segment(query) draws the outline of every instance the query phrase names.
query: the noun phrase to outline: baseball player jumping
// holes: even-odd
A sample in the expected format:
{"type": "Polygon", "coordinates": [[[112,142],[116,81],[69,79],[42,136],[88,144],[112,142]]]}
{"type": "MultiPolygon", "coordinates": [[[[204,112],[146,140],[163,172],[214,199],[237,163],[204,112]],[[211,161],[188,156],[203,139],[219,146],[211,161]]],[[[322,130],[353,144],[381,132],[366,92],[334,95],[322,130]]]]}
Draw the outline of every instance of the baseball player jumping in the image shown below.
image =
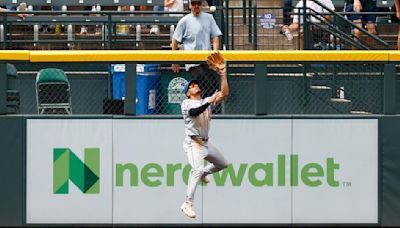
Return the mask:
{"type": "Polygon", "coordinates": [[[195,191],[200,180],[206,183],[210,181],[207,175],[221,170],[227,167],[227,163],[224,157],[217,148],[212,145],[209,141],[208,132],[209,132],[211,116],[211,106],[218,104],[224,101],[229,94],[229,90],[224,59],[218,51],[207,57],[207,63],[211,69],[215,71],[220,75],[221,85],[221,91],[216,90],[212,96],[203,99],[201,95],[201,90],[199,86],[199,81],[195,80],[190,81],[184,86],[183,93],[188,97],[182,103],[181,107],[185,125],[185,139],[183,145],[184,151],[186,152],[189,162],[192,167],[188,182],[187,192],[185,201],[181,207],[182,212],[191,218],[195,218],[196,215],[192,208],[193,204],[195,191]],[[207,160],[210,164],[204,167],[204,160],[207,160]]]}

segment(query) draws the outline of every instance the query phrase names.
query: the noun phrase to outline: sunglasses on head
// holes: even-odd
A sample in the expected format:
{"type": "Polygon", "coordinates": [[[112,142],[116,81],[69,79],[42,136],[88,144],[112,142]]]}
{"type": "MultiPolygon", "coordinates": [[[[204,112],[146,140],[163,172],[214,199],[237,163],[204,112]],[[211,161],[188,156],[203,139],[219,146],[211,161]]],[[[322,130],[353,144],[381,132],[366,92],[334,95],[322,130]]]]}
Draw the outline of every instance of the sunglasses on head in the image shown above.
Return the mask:
{"type": "Polygon", "coordinates": [[[202,5],[202,2],[200,1],[192,1],[191,4],[193,6],[197,5],[200,6],[202,5]]]}

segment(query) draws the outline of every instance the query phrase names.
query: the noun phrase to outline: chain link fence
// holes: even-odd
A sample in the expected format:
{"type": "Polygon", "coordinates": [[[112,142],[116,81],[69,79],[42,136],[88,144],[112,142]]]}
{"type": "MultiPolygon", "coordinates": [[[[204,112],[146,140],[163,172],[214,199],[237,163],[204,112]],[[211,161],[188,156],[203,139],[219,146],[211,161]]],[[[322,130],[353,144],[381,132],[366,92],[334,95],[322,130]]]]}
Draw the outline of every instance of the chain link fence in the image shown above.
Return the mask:
{"type": "MultiPolygon", "coordinates": [[[[267,70],[265,92],[261,105],[267,106],[267,114],[379,114],[383,112],[383,81],[384,63],[352,63],[346,62],[308,63],[265,63],[267,70]]],[[[185,64],[181,64],[181,71],[177,73],[172,72],[170,63],[162,64],[137,64],[136,87],[136,101],[125,101],[125,73],[124,66],[120,64],[104,64],[103,71],[92,69],[71,71],[65,70],[70,86],[69,92],[72,114],[124,114],[124,102],[136,103],[136,115],[181,115],[180,103],[186,98],[182,91],[185,84],[192,79],[199,79],[203,97],[211,95],[219,86],[219,76],[214,72],[198,74],[185,70],[185,64]]],[[[230,91],[228,99],[222,104],[213,109],[214,114],[235,115],[254,115],[256,106],[255,97],[257,86],[255,82],[254,64],[240,63],[228,64],[228,79],[230,91]]],[[[38,101],[37,71],[18,71],[15,89],[9,92],[9,97],[18,107],[11,109],[10,113],[27,114],[38,114],[40,103],[50,104],[57,103],[56,95],[65,93],[56,87],[42,88],[50,90],[54,97],[44,97],[44,101],[38,101]],[[15,100],[15,90],[20,98],[15,100]]],[[[55,114],[64,112],[54,110],[46,113],[55,114]]]]}

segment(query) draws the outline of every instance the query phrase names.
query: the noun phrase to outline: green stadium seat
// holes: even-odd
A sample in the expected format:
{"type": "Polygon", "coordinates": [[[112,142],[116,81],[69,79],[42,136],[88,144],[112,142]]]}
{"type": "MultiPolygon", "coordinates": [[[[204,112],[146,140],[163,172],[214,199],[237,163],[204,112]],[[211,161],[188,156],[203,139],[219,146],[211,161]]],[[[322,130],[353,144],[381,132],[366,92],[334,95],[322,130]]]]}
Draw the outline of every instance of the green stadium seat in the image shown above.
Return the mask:
{"type": "Polygon", "coordinates": [[[385,25],[386,24],[390,24],[391,22],[391,17],[389,16],[378,16],[376,21],[378,25],[381,24],[385,25]]]}
{"type": "Polygon", "coordinates": [[[60,69],[52,68],[47,68],[39,71],[36,78],[36,85],[37,105],[39,114],[72,114],[72,110],[70,90],[70,84],[68,79],[64,71],[60,69]]]}

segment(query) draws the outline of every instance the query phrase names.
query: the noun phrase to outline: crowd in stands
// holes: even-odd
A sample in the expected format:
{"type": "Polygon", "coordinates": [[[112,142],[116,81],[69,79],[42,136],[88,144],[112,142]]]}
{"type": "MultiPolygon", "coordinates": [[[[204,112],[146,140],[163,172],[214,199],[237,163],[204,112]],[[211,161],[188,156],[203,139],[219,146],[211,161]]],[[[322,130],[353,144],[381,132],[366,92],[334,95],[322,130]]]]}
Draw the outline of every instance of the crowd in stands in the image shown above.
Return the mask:
{"type": "MultiPolygon", "coordinates": [[[[283,25],[281,33],[285,35],[289,41],[293,38],[293,33],[300,29],[302,22],[302,18],[296,15],[303,6],[303,0],[299,1],[293,8],[292,4],[292,0],[284,0],[283,21],[283,25]]],[[[343,0],[344,2],[343,12],[348,13],[356,13],[360,12],[371,13],[378,12],[377,4],[377,0],[343,0]]],[[[370,34],[377,35],[377,15],[369,14],[360,15],[354,14],[347,14],[346,18],[358,26],[365,28],[370,34]]],[[[305,0],[307,3],[307,7],[320,14],[327,14],[328,12],[318,4],[311,0],[305,0]]],[[[396,12],[396,15],[392,16],[392,22],[398,23],[400,18],[400,0],[395,0],[393,6],[391,6],[392,11],[396,12]]],[[[336,10],[332,0],[319,0],[320,3],[331,10],[336,10]]],[[[361,39],[362,33],[357,28],[352,31],[357,39],[361,39]]],[[[400,51],[400,26],[398,30],[397,47],[400,51]]],[[[311,17],[311,21],[319,24],[320,20],[314,17],[311,17]]],[[[373,45],[373,41],[368,37],[368,43],[373,45]]],[[[331,16],[325,16],[324,20],[330,20],[331,16]]],[[[303,38],[302,31],[300,31],[300,40],[303,38]]],[[[300,42],[300,49],[303,49],[302,44],[304,42],[300,42]]]]}
{"type": "MultiPolygon", "coordinates": [[[[326,10],[318,4],[315,3],[314,0],[303,0],[297,1],[297,5],[293,5],[294,0],[282,0],[283,7],[283,24],[281,33],[285,35],[289,41],[292,39],[295,32],[299,32],[299,39],[303,39],[302,30],[301,31],[303,20],[301,16],[301,9],[305,1],[307,2],[307,8],[311,9],[316,12],[321,14],[325,14],[324,18],[311,17],[312,23],[318,23],[322,20],[330,20],[331,18],[326,10]]],[[[376,0],[343,0],[344,3],[343,12],[350,13],[345,16],[351,21],[358,26],[363,27],[371,34],[377,34],[377,15],[363,15],[351,14],[351,13],[364,12],[378,12],[377,4],[376,0]]],[[[182,12],[186,10],[190,10],[190,0],[189,0],[188,9],[185,9],[184,4],[184,0],[164,0],[164,6],[126,6],[114,7],[114,10],[127,11],[139,10],[142,11],[147,10],[154,11],[177,12],[182,12]]],[[[30,10],[52,10],[56,11],[75,10],[100,11],[104,9],[110,10],[110,7],[103,7],[99,5],[91,7],[84,6],[68,7],[47,7],[33,6],[30,10]]],[[[25,3],[21,3],[20,7],[10,6],[5,6],[4,8],[0,8],[0,12],[4,11],[17,10],[21,12],[17,15],[21,18],[26,18],[27,14],[22,11],[28,10],[25,3]]],[[[395,0],[395,5],[391,7],[396,14],[392,16],[394,23],[400,20],[400,0],[395,0]]],[[[224,0],[203,0],[203,7],[223,6],[224,0]]],[[[336,10],[332,0],[317,0],[327,8],[333,11],[336,10]]],[[[160,31],[159,25],[152,25],[148,33],[152,34],[159,35],[160,31]]],[[[352,31],[356,38],[361,38],[362,34],[357,28],[352,31]]],[[[86,26],[82,26],[80,33],[82,34],[86,34],[87,30],[86,26]]],[[[400,28],[398,34],[397,48],[400,50],[400,28]]],[[[180,17],[184,15],[181,14],[168,14],[166,15],[180,17]]],[[[372,44],[372,39],[367,41],[372,44]]],[[[300,50],[304,47],[300,46],[300,50]]]]}

